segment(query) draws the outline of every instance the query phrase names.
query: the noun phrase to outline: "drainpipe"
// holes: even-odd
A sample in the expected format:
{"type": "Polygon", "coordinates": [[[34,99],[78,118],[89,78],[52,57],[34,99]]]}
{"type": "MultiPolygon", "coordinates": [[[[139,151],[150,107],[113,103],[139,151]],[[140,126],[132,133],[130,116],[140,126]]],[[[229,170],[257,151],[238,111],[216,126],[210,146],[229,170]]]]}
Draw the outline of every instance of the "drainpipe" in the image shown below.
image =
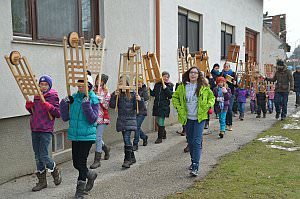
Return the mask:
{"type": "Polygon", "coordinates": [[[156,53],[158,62],[160,65],[160,0],[156,0],[156,6],[155,4],[156,8],[156,53]]]}

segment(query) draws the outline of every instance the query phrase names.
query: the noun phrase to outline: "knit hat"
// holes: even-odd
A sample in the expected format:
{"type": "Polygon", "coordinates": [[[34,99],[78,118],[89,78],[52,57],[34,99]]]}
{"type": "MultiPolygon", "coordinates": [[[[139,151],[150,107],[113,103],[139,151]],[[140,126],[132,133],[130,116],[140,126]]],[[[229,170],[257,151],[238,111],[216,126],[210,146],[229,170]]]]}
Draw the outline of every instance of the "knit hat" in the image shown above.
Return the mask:
{"type": "Polygon", "coordinates": [[[277,61],[276,65],[279,66],[285,66],[284,63],[284,61],[280,59],[278,60],[277,61]]]}
{"type": "Polygon", "coordinates": [[[109,78],[108,75],[104,74],[101,75],[101,80],[102,80],[104,84],[106,84],[109,78]]]}
{"type": "Polygon", "coordinates": [[[48,83],[49,87],[48,91],[49,90],[52,88],[52,78],[48,75],[44,75],[40,77],[39,82],[39,83],[44,82],[48,83]]]}
{"type": "Polygon", "coordinates": [[[216,79],[216,83],[219,84],[221,82],[226,82],[226,79],[223,77],[219,77],[216,79]]]}

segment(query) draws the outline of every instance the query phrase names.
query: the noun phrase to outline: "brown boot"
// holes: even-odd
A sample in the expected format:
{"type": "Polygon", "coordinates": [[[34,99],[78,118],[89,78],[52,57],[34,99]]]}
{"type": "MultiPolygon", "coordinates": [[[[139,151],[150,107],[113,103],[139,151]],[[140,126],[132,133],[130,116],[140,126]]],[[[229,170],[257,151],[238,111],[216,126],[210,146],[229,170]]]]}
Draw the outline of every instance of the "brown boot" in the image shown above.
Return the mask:
{"type": "Polygon", "coordinates": [[[94,162],[90,167],[90,169],[95,169],[101,166],[101,161],[100,163],[101,159],[101,154],[103,154],[99,152],[95,152],[94,162]]]}
{"type": "Polygon", "coordinates": [[[184,149],[184,153],[188,153],[189,151],[189,145],[187,145],[184,149]]]}
{"type": "Polygon", "coordinates": [[[52,173],[51,171],[51,174],[54,180],[54,183],[57,187],[57,185],[61,184],[62,180],[61,176],[61,172],[57,166],[56,165],[54,169],[52,173]]]}
{"type": "Polygon", "coordinates": [[[38,172],[37,171],[36,175],[38,179],[38,183],[36,183],[36,186],[32,188],[32,191],[39,191],[47,187],[46,172],[46,171],[45,169],[42,173],[38,172]]]}

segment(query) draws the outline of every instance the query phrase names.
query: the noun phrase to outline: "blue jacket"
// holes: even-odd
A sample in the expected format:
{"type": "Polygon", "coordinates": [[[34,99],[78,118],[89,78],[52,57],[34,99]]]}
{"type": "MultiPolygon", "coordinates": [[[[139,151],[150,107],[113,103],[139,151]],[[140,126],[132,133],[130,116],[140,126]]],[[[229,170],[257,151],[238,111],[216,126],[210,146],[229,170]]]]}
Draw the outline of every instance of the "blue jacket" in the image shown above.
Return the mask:
{"type": "Polygon", "coordinates": [[[96,123],[98,115],[99,107],[99,100],[93,91],[89,91],[89,101],[83,101],[84,93],[77,92],[77,93],[73,95],[74,101],[71,105],[62,100],[60,104],[61,114],[63,121],[68,121],[69,119],[68,139],[72,141],[96,141],[96,131],[97,123],[96,123]],[[71,108],[69,112],[69,107],[71,108]]]}

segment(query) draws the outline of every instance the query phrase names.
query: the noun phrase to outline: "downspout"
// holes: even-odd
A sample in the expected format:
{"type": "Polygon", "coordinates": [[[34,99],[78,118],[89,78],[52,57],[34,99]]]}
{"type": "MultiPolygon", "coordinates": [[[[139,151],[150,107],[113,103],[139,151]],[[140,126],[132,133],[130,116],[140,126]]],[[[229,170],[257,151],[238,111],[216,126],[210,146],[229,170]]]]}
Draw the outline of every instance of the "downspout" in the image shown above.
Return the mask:
{"type": "Polygon", "coordinates": [[[156,8],[156,51],[157,59],[160,66],[160,0],[156,0],[156,6],[155,4],[156,8]]]}

